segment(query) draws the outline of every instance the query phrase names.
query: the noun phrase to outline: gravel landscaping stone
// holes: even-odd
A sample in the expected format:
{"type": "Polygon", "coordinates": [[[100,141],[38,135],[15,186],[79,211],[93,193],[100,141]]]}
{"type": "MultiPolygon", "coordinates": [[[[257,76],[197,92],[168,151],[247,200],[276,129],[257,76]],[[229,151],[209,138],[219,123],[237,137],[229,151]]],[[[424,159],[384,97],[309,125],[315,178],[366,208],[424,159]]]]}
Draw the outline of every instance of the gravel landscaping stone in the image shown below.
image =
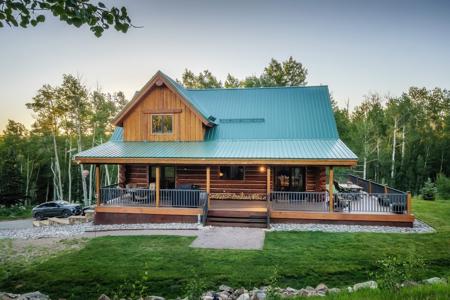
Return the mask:
{"type": "Polygon", "coordinates": [[[433,228],[423,222],[419,220],[415,220],[412,228],[406,227],[377,226],[361,225],[353,225],[331,224],[272,224],[270,231],[309,231],[332,232],[361,232],[384,233],[432,233],[436,231],[433,228]]]}
{"type": "Polygon", "coordinates": [[[106,225],[95,225],[92,223],[85,223],[83,224],[69,225],[51,226],[37,227],[22,229],[6,229],[0,230],[0,239],[4,238],[15,239],[31,239],[54,238],[66,238],[80,236],[86,233],[95,232],[112,231],[135,230],[195,230],[199,228],[199,225],[195,223],[164,223],[128,224],[106,225]]]}

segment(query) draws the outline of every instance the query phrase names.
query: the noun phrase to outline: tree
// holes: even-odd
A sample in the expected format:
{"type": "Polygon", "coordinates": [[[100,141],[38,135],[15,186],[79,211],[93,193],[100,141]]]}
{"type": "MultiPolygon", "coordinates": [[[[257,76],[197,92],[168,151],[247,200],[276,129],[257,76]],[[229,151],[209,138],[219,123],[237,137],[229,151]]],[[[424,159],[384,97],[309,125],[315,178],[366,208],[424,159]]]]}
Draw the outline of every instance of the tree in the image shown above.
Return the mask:
{"type": "MultiPolygon", "coordinates": [[[[256,87],[271,87],[294,86],[301,86],[306,85],[306,77],[308,73],[307,69],[299,62],[298,62],[291,57],[280,63],[276,59],[272,58],[269,64],[265,67],[263,72],[260,76],[252,75],[247,77],[242,81],[230,74],[227,75],[224,86],[226,88],[247,87],[245,88],[256,87]]],[[[186,68],[183,73],[181,82],[185,87],[197,89],[210,88],[219,88],[223,87],[221,82],[208,70],[205,70],[197,75],[186,68]]]]}
{"type": "Polygon", "coordinates": [[[2,200],[0,204],[8,206],[15,204],[23,198],[23,183],[20,164],[21,152],[20,154],[25,137],[27,131],[23,125],[17,122],[10,120],[9,119],[6,128],[3,132],[3,136],[0,150],[0,154],[2,158],[0,161],[0,180],[2,183],[0,186],[0,195],[2,195],[2,200]]]}
{"type": "Polygon", "coordinates": [[[125,7],[118,8],[114,7],[108,9],[104,3],[100,2],[95,4],[88,0],[4,0],[0,2],[0,28],[6,24],[10,26],[26,28],[30,26],[35,26],[45,21],[46,17],[41,13],[49,12],[63,21],[72,26],[79,27],[85,24],[89,26],[91,31],[99,38],[104,31],[112,26],[115,30],[126,33],[132,24],[125,7]]]}
{"type": "MultiPolygon", "coordinates": [[[[306,68],[304,68],[302,64],[293,59],[292,55],[291,57],[281,63],[276,60],[277,59],[272,58],[268,66],[264,70],[263,74],[259,78],[259,82],[260,86],[269,87],[296,86],[301,86],[306,85],[306,77],[308,72],[306,68]]],[[[249,83],[254,86],[255,86],[254,78],[250,77],[249,83]]],[[[248,81],[246,79],[244,82],[248,81]]]]}
{"type": "Polygon", "coordinates": [[[190,88],[200,89],[211,88],[221,88],[222,84],[209,70],[205,70],[197,75],[196,75],[191,71],[187,69],[186,68],[184,72],[182,75],[182,82],[185,87],[190,88]]]}
{"type": "Polygon", "coordinates": [[[226,88],[236,88],[240,87],[240,83],[241,84],[238,78],[235,77],[230,74],[228,74],[225,81],[224,86],[226,88]]]}

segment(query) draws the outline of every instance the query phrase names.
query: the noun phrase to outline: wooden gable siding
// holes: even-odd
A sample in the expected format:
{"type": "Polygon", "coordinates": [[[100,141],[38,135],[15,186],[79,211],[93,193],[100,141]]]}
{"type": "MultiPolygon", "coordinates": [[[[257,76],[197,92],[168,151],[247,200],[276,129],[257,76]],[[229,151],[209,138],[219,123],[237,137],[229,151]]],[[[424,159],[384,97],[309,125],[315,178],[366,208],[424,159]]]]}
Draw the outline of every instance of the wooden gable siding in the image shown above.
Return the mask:
{"type": "Polygon", "coordinates": [[[180,96],[173,92],[168,88],[164,86],[159,87],[155,86],[127,115],[123,121],[124,137],[124,141],[203,141],[205,129],[202,122],[197,116],[185,103],[180,96]],[[171,114],[173,117],[172,130],[172,134],[152,134],[151,129],[151,114],[171,114]]]}

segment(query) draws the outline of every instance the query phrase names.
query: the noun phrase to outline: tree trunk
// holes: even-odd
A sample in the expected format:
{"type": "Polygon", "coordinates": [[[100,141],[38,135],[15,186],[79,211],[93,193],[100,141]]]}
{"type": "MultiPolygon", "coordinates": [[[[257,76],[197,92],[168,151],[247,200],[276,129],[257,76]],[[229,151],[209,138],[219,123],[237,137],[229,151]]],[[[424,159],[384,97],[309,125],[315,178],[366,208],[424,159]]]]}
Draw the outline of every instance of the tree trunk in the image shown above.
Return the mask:
{"type": "Polygon", "coordinates": [[[68,154],[69,152],[68,159],[68,200],[71,204],[72,200],[72,175],[71,173],[72,157],[71,153],[72,149],[72,139],[69,135],[69,147],[68,154]]]}
{"type": "Polygon", "coordinates": [[[401,154],[401,166],[403,169],[404,161],[405,152],[406,136],[406,132],[405,125],[403,125],[402,130],[402,137],[401,154]]]}
{"type": "Polygon", "coordinates": [[[55,189],[57,189],[57,193],[60,198],[57,200],[62,200],[63,194],[60,165],[59,161],[59,157],[57,149],[56,136],[55,131],[53,131],[52,135],[53,139],[54,155],[55,160],[54,163],[54,173],[55,179],[54,183],[55,185],[55,189]]]}
{"type": "Polygon", "coordinates": [[[393,181],[395,174],[395,163],[396,145],[396,138],[397,124],[398,120],[396,116],[394,119],[393,142],[392,152],[391,165],[391,178],[393,181]]]}

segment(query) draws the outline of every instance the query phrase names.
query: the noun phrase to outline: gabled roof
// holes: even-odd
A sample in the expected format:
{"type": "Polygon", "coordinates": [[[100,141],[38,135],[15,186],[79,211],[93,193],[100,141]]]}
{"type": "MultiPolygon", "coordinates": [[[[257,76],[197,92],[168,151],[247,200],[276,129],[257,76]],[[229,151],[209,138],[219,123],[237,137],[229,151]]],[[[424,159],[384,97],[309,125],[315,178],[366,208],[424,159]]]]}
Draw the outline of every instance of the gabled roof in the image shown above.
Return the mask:
{"type": "Polygon", "coordinates": [[[265,88],[199,89],[187,89],[163,73],[159,71],[144,87],[116,119],[114,124],[119,124],[128,111],[160,80],[179,95],[199,116],[208,127],[205,134],[205,140],[197,142],[128,142],[122,140],[123,130],[119,125],[109,142],[77,154],[75,159],[90,162],[112,159],[137,160],[147,159],[153,162],[174,159],[186,159],[222,162],[239,159],[246,163],[258,160],[283,160],[287,163],[289,159],[299,161],[315,160],[323,163],[347,165],[355,165],[357,157],[339,138],[327,86],[295,87],[265,88]]]}
{"type": "Polygon", "coordinates": [[[186,93],[184,88],[179,84],[159,70],[144,86],[140,91],[135,94],[133,98],[123,109],[113,121],[112,123],[117,126],[120,126],[124,119],[127,114],[131,111],[134,106],[142,100],[147,93],[149,91],[156,85],[160,85],[163,83],[170,89],[174,92],[178,94],[185,103],[202,121],[206,126],[211,126],[215,123],[207,118],[209,117],[199,104],[194,104],[192,100],[186,93]]]}

